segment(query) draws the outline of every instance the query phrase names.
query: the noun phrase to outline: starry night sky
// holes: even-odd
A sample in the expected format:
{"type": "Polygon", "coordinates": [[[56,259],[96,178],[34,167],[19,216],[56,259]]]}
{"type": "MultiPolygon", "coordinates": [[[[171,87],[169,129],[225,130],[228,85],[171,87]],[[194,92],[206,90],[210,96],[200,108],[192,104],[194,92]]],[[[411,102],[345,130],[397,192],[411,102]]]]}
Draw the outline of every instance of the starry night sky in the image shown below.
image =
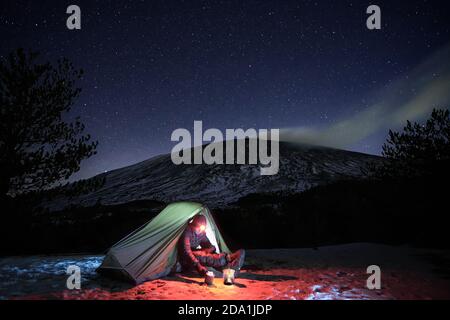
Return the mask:
{"type": "MultiPolygon", "coordinates": [[[[80,84],[82,93],[73,110],[74,115],[81,115],[88,132],[99,141],[98,155],[84,162],[76,178],[85,177],[145,160],[155,155],[169,152],[175,143],[170,141],[171,132],[178,127],[192,130],[194,120],[203,120],[205,128],[279,128],[305,126],[326,126],[364,110],[372,104],[374,93],[407,73],[428,56],[450,41],[449,1],[334,1],[96,1],[22,1],[2,0],[0,6],[1,57],[19,46],[39,51],[43,60],[54,61],[60,57],[67,57],[78,67],[84,69],[85,75],[80,84]],[[66,28],[66,7],[71,4],[80,5],[82,13],[82,30],[72,32],[66,28]],[[373,3],[382,8],[382,31],[369,31],[366,27],[366,8],[373,3]]],[[[386,135],[385,129],[345,148],[366,153],[379,154],[386,135]]]]}

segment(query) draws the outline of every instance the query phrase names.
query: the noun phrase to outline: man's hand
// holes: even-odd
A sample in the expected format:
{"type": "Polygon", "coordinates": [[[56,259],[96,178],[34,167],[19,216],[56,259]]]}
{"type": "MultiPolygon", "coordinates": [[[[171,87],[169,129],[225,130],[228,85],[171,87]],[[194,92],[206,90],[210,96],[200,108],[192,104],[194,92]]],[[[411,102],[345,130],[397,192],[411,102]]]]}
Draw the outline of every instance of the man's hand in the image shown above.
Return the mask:
{"type": "Polygon", "coordinates": [[[203,276],[205,276],[208,271],[208,269],[199,263],[196,267],[199,274],[203,276]]]}
{"type": "Polygon", "coordinates": [[[205,254],[206,253],[210,254],[214,254],[216,253],[216,249],[214,246],[206,249],[204,249],[205,254]]]}

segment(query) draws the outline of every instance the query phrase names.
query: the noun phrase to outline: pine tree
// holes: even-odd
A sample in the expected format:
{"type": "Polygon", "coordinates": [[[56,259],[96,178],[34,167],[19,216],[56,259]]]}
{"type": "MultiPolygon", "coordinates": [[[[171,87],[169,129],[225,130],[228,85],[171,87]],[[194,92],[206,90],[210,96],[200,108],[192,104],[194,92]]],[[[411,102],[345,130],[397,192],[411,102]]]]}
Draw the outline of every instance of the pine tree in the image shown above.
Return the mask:
{"type": "Polygon", "coordinates": [[[34,191],[45,190],[59,185],[80,169],[80,162],[96,153],[97,141],[91,141],[90,134],[83,134],[85,128],[79,117],[67,122],[68,114],[81,91],[75,84],[82,76],[84,71],[75,69],[67,59],[61,59],[55,64],[38,62],[38,54],[31,51],[26,52],[22,49],[18,49],[0,61],[0,198],[6,198],[8,194],[16,195],[34,191]]]}
{"type": "Polygon", "coordinates": [[[430,117],[424,124],[408,121],[402,132],[389,131],[388,138],[382,149],[382,154],[386,160],[382,165],[377,167],[373,170],[376,177],[409,178],[420,177],[425,175],[436,174],[450,158],[450,115],[449,110],[438,109],[434,109],[430,117]]]}

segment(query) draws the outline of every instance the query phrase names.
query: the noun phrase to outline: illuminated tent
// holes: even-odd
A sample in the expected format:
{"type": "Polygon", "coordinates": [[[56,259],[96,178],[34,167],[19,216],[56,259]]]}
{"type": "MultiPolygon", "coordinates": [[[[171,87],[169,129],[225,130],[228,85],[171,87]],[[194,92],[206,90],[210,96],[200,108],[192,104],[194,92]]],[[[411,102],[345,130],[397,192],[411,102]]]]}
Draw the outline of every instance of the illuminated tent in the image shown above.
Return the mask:
{"type": "Polygon", "coordinates": [[[98,270],[99,272],[107,274],[123,276],[135,282],[136,284],[166,276],[173,270],[177,261],[177,244],[179,239],[191,218],[198,214],[204,215],[207,220],[207,226],[206,233],[210,241],[216,248],[217,252],[230,252],[221,235],[207,207],[197,203],[188,202],[172,203],[150,221],[111,247],[98,270]]]}

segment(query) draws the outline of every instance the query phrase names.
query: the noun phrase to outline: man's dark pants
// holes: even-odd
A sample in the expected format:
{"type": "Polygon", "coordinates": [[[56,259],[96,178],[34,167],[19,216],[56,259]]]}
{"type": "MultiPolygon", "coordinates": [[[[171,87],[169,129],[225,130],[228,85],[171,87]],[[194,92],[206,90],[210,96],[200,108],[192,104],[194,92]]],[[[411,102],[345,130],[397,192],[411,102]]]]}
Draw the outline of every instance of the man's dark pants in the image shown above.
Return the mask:
{"type": "MultiPolygon", "coordinates": [[[[202,265],[205,267],[211,267],[220,271],[227,265],[226,255],[225,253],[215,254],[209,253],[203,250],[192,250],[193,253],[200,263],[202,265]]],[[[183,267],[183,269],[194,269],[194,266],[188,262],[187,263],[186,259],[181,259],[181,264],[183,267]]]]}

